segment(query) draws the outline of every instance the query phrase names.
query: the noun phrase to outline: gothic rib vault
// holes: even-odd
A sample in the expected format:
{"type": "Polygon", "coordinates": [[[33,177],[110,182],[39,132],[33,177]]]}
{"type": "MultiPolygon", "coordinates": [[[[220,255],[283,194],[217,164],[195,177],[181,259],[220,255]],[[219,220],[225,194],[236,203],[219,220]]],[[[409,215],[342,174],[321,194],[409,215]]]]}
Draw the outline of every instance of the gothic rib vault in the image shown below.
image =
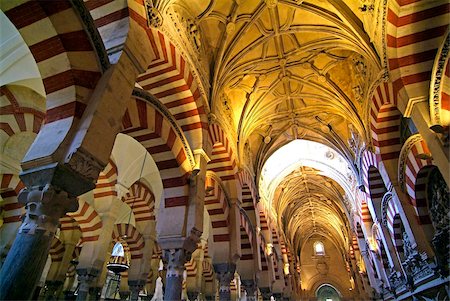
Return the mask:
{"type": "Polygon", "coordinates": [[[158,275],[165,281],[165,300],[193,299],[248,300],[261,299],[332,300],[443,298],[448,277],[448,186],[450,181],[448,149],[449,99],[450,94],[448,56],[450,6],[448,1],[380,0],[133,0],[9,1],[0,2],[2,28],[0,65],[1,195],[1,250],[0,299],[25,299],[35,297],[62,298],[62,291],[76,292],[78,301],[94,296],[104,298],[111,281],[106,266],[113,246],[119,242],[130,264],[117,289],[134,300],[155,294],[158,275]]]}

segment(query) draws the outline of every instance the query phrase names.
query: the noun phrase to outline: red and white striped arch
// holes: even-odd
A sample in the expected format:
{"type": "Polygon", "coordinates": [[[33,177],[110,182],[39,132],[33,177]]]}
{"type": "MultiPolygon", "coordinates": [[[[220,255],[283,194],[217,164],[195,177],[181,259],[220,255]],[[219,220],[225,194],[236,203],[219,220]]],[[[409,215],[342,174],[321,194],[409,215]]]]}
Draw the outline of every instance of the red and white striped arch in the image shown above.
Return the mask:
{"type": "Polygon", "coordinates": [[[1,178],[0,185],[0,194],[3,200],[0,209],[2,213],[3,224],[14,224],[19,228],[21,221],[21,217],[25,212],[23,204],[18,203],[17,197],[21,189],[23,189],[25,186],[20,179],[18,175],[8,174],[1,174],[0,177],[1,178]]]}
{"type": "MultiPolygon", "coordinates": [[[[237,174],[240,185],[242,189],[242,194],[243,202],[244,204],[244,198],[248,200],[249,199],[251,199],[253,203],[253,207],[254,205],[255,207],[258,196],[258,193],[256,187],[256,186],[249,172],[243,169],[242,168],[237,174]],[[244,189],[246,189],[246,193],[244,196],[244,189]]],[[[248,209],[242,208],[246,210],[248,209]]]]}
{"type": "Polygon", "coordinates": [[[372,140],[376,154],[380,154],[381,160],[385,161],[399,158],[401,146],[400,135],[400,124],[402,115],[397,108],[397,96],[391,83],[381,83],[374,92],[372,98],[370,110],[370,124],[372,140]]]}
{"type": "Polygon", "coordinates": [[[228,217],[229,215],[229,208],[228,201],[222,187],[219,179],[211,177],[207,174],[205,181],[205,189],[207,190],[207,194],[205,196],[205,208],[210,216],[212,227],[213,241],[215,248],[220,249],[223,247],[225,249],[229,249],[230,233],[228,217]]]}
{"type": "Polygon", "coordinates": [[[53,237],[52,243],[50,249],[49,254],[51,257],[52,263],[61,262],[63,258],[65,250],[65,246],[64,245],[60,240],[60,239],[55,236],[56,237],[53,237]]]}
{"type": "Polygon", "coordinates": [[[154,211],[155,201],[154,196],[150,189],[145,185],[141,182],[136,182],[130,187],[129,191],[123,198],[123,202],[130,206],[133,212],[134,216],[138,229],[145,229],[146,224],[150,221],[154,221],[155,219],[154,211]]]}
{"type": "Polygon", "coordinates": [[[97,241],[99,237],[101,230],[102,225],[102,221],[99,215],[91,205],[81,198],[78,198],[79,203],[79,207],[77,211],[72,213],[67,213],[67,215],[73,218],[78,224],[82,233],[82,243],[90,241],[97,241]]]}
{"type": "MultiPolygon", "coordinates": [[[[128,34],[129,28],[129,19],[130,15],[129,10],[134,6],[128,7],[128,0],[89,0],[84,2],[92,17],[95,26],[98,30],[107,51],[114,48],[119,48],[124,44],[128,34]]],[[[110,56],[110,60],[113,64],[117,60],[113,52],[110,56]]]]}
{"type": "Polygon", "coordinates": [[[244,212],[240,211],[240,225],[241,247],[241,254],[242,254],[240,258],[241,261],[250,260],[253,262],[254,259],[253,252],[254,235],[252,226],[251,225],[250,221],[244,212]]]}
{"type": "Polygon", "coordinates": [[[426,143],[420,135],[421,134],[417,134],[412,136],[406,141],[401,153],[402,162],[400,162],[400,185],[406,192],[409,197],[410,202],[414,207],[416,215],[420,224],[430,224],[431,222],[427,206],[426,197],[426,189],[427,173],[421,173],[419,172],[425,168],[434,166],[431,158],[425,159],[421,159],[419,155],[422,154],[430,154],[430,151],[426,143]],[[423,175],[421,178],[420,174],[423,175]]]}
{"type": "Polygon", "coordinates": [[[160,100],[174,117],[182,129],[193,149],[201,148],[203,145],[203,140],[208,127],[205,111],[197,81],[195,80],[189,65],[178,50],[163,33],[155,29],[147,29],[147,35],[157,58],[152,62],[147,70],[137,78],[137,82],[142,88],[150,93],[160,100]]]}
{"type": "Polygon", "coordinates": [[[140,99],[134,98],[129,104],[126,112],[123,118],[123,133],[132,137],[143,145],[152,156],[160,172],[164,189],[165,207],[169,207],[186,206],[188,202],[189,188],[187,181],[188,174],[191,169],[191,165],[188,159],[189,154],[187,154],[182,141],[171,124],[161,113],[148,103],[140,99]]]}
{"type": "Polygon", "coordinates": [[[102,172],[101,171],[97,180],[95,188],[93,192],[94,194],[94,199],[101,202],[103,198],[104,199],[109,199],[117,196],[117,192],[115,188],[117,181],[117,167],[113,161],[109,160],[108,164],[102,172]]]}
{"type": "Polygon", "coordinates": [[[373,204],[380,205],[377,209],[381,210],[381,201],[384,195],[387,191],[386,187],[379,171],[375,166],[370,166],[368,172],[368,186],[369,190],[370,198],[373,204]]]}
{"type": "Polygon", "coordinates": [[[151,62],[146,71],[137,78],[138,84],[161,101],[175,118],[180,125],[186,136],[192,149],[202,148],[207,129],[207,119],[203,102],[198,84],[189,65],[174,44],[159,30],[148,27],[144,5],[144,1],[115,1],[109,0],[95,1],[91,0],[86,3],[107,49],[114,48],[125,40],[128,28],[129,17],[145,30],[150,45],[156,58],[151,62]]]}
{"type": "Polygon", "coordinates": [[[69,216],[66,213],[66,215],[61,218],[60,217],[59,223],[60,221],[60,225],[59,227],[61,232],[70,231],[80,231],[81,233],[81,229],[77,222],[73,217],[69,216]]]}
{"type": "Polygon", "coordinates": [[[37,134],[39,131],[44,118],[45,114],[35,108],[22,106],[12,91],[6,86],[0,86],[0,114],[1,118],[0,127],[2,137],[1,141],[6,141],[8,136],[10,137],[17,133],[24,132],[32,132],[37,134]]]}
{"type": "MultiPolygon", "coordinates": [[[[97,54],[91,44],[90,38],[84,29],[84,25],[69,1],[60,1],[28,1],[8,9],[5,14],[18,30],[31,52],[36,62],[42,78],[46,94],[46,104],[47,110],[45,118],[45,124],[51,124],[67,118],[80,118],[101,75],[102,69],[97,60],[97,54]]],[[[70,125],[64,125],[68,131],[70,125]]]]}
{"type": "Polygon", "coordinates": [[[214,272],[213,267],[210,261],[211,259],[206,257],[205,258],[203,261],[203,277],[205,282],[208,283],[213,283],[214,281],[214,272]]]}
{"type": "Polygon", "coordinates": [[[115,224],[112,235],[113,243],[119,240],[125,241],[128,246],[131,255],[131,259],[136,259],[143,258],[143,252],[145,244],[142,234],[131,224],[125,224],[115,224]]]}
{"type": "Polygon", "coordinates": [[[441,44],[449,23],[450,4],[447,0],[427,1],[396,0],[389,3],[387,15],[387,36],[386,40],[387,44],[388,62],[390,72],[395,92],[399,91],[404,88],[409,99],[422,96],[428,96],[431,73],[437,50],[441,44]]]}
{"type": "Polygon", "coordinates": [[[211,160],[208,164],[208,170],[215,172],[219,176],[222,181],[232,181],[236,180],[237,176],[237,166],[234,153],[231,147],[231,143],[225,133],[222,129],[218,124],[212,124],[209,128],[209,136],[211,141],[213,145],[211,160]]]}

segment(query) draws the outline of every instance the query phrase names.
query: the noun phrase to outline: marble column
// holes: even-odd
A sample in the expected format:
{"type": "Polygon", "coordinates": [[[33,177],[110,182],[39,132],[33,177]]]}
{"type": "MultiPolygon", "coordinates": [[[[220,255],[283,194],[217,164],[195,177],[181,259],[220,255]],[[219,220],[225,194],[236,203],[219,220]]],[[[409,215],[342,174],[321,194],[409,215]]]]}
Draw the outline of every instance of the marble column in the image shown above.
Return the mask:
{"type": "Polygon", "coordinates": [[[214,264],[214,270],[216,274],[216,276],[219,282],[219,300],[227,301],[231,300],[230,288],[230,284],[231,282],[234,278],[234,274],[236,269],[236,265],[232,263],[222,263],[220,264],[214,264]]]}
{"type": "Polygon", "coordinates": [[[182,288],[184,265],[189,259],[190,261],[191,252],[188,251],[182,248],[176,249],[169,249],[163,251],[163,257],[167,264],[166,275],[166,279],[164,295],[164,300],[170,301],[177,300],[181,300],[182,288]]]}
{"type": "Polygon", "coordinates": [[[247,280],[243,280],[245,279],[241,280],[242,285],[243,285],[246,292],[246,295],[247,301],[255,301],[257,300],[256,295],[256,290],[257,288],[256,283],[253,279],[247,280]]]}
{"type": "Polygon", "coordinates": [[[128,283],[129,288],[131,293],[130,296],[130,301],[137,301],[139,296],[139,292],[143,289],[146,283],[146,280],[129,280],[128,283]]]}
{"type": "Polygon", "coordinates": [[[100,271],[92,268],[93,269],[77,269],[78,278],[79,286],[78,294],[76,300],[79,301],[83,301],[87,300],[89,293],[91,285],[93,284],[100,273],[100,271]]]}
{"type": "Polygon", "coordinates": [[[61,191],[57,188],[48,184],[44,186],[36,186],[24,189],[19,194],[18,199],[19,203],[25,204],[26,213],[25,217],[12,246],[8,254],[0,272],[0,300],[23,300],[30,299],[43,271],[49,252],[52,240],[59,224],[59,219],[68,212],[72,212],[78,210],[78,202],[75,197],[69,196],[67,192],[61,191]]]}

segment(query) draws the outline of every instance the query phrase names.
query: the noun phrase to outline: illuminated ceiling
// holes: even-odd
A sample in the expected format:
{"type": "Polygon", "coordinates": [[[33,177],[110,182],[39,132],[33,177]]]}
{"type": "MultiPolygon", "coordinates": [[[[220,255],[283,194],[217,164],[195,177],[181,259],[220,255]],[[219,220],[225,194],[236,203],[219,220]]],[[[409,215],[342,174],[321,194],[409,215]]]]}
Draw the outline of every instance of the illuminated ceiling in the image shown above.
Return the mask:
{"type": "Polygon", "coordinates": [[[349,139],[364,141],[367,134],[363,126],[368,114],[366,100],[371,88],[368,83],[376,82],[382,69],[376,48],[370,41],[362,22],[364,15],[359,7],[361,1],[317,0],[312,1],[290,0],[240,0],[230,1],[208,0],[190,1],[174,0],[165,8],[184,19],[192,19],[201,57],[196,68],[207,71],[210,82],[210,111],[231,136],[232,146],[238,155],[239,165],[248,169],[258,178],[265,177],[259,184],[260,193],[272,206],[273,215],[282,212],[277,218],[283,225],[285,234],[297,248],[301,247],[301,240],[311,233],[319,232],[327,236],[337,244],[346,245],[341,227],[348,227],[351,206],[343,204],[356,184],[353,163],[356,156],[349,147],[349,139]],[[291,156],[291,161],[269,180],[267,170],[263,170],[263,165],[276,151],[295,139],[303,139],[320,143],[309,147],[318,147],[323,156],[333,154],[335,162],[340,161],[345,170],[325,164],[331,159],[315,160],[304,153],[286,152],[291,156]]]}

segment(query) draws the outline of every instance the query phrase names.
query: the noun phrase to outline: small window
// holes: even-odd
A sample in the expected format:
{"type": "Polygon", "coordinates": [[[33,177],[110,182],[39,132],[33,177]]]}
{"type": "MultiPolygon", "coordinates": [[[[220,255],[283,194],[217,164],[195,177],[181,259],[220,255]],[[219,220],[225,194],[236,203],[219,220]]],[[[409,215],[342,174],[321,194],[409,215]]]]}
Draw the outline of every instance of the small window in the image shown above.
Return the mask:
{"type": "Polygon", "coordinates": [[[322,242],[317,242],[314,244],[314,248],[315,254],[317,256],[325,255],[325,253],[324,246],[322,242]]]}

